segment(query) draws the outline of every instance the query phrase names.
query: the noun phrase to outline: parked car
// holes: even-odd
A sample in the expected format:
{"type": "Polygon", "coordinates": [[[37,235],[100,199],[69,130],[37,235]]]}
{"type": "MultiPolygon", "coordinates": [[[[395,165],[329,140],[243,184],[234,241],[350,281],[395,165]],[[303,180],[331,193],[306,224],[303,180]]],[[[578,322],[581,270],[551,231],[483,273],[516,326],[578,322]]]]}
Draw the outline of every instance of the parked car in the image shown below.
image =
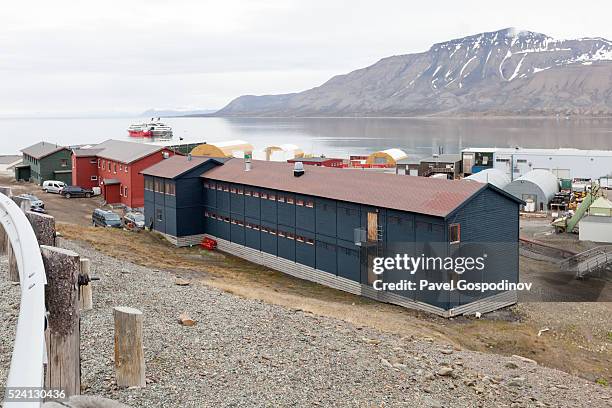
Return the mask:
{"type": "Polygon", "coordinates": [[[92,225],[95,227],[101,226],[102,227],[107,227],[122,228],[122,222],[120,216],[112,211],[108,210],[99,209],[95,209],[92,214],[92,225]]]}
{"type": "Polygon", "coordinates": [[[145,225],[145,219],[143,214],[139,212],[129,212],[124,215],[123,220],[123,224],[125,228],[130,229],[143,229],[145,225]]]}
{"type": "Polygon", "coordinates": [[[89,189],[85,189],[81,187],[77,186],[66,186],[60,191],[60,195],[66,198],[81,197],[89,198],[94,195],[93,190],[89,189]]]}
{"type": "Polygon", "coordinates": [[[18,197],[30,201],[30,205],[32,209],[36,208],[40,208],[44,209],[45,204],[44,203],[44,202],[34,195],[33,194],[23,193],[16,197],[18,197]]]}
{"type": "Polygon", "coordinates": [[[64,182],[55,180],[48,180],[43,182],[42,188],[45,193],[54,193],[58,194],[60,193],[62,189],[66,187],[66,185],[64,182]]]}

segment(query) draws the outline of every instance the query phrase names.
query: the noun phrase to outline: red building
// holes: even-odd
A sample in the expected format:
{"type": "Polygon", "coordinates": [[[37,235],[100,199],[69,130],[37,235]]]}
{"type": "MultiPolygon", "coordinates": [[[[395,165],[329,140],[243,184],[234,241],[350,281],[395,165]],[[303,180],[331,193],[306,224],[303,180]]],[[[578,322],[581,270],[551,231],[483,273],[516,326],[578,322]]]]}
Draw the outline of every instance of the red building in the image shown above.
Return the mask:
{"type": "Polygon", "coordinates": [[[140,208],[144,206],[144,176],[139,172],[153,165],[174,154],[171,150],[163,147],[148,144],[114,140],[108,140],[90,148],[83,148],[73,149],[72,160],[72,184],[86,188],[100,187],[105,200],[109,204],[122,204],[131,208],[140,208]]]}
{"type": "Polygon", "coordinates": [[[307,158],[293,158],[286,161],[290,163],[301,162],[305,165],[310,165],[328,167],[343,167],[343,159],[338,158],[316,157],[311,157],[307,158]]]}

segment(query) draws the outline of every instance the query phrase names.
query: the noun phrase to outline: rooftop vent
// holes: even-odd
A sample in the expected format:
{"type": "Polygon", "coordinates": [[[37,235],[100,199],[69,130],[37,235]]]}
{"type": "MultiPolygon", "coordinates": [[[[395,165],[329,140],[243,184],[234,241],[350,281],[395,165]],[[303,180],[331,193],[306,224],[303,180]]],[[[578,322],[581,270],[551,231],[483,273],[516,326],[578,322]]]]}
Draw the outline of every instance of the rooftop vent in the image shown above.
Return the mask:
{"type": "Polygon", "coordinates": [[[164,151],[163,153],[162,151],[162,155],[163,159],[168,159],[170,156],[168,152],[164,151]]]}
{"type": "Polygon", "coordinates": [[[244,153],[245,171],[251,171],[252,165],[251,159],[252,157],[252,152],[248,151],[244,153]]]}
{"type": "Polygon", "coordinates": [[[299,177],[303,175],[304,173],[304,166],[302,162],[295,162],[294,167],[294,177],[299,177]]]}

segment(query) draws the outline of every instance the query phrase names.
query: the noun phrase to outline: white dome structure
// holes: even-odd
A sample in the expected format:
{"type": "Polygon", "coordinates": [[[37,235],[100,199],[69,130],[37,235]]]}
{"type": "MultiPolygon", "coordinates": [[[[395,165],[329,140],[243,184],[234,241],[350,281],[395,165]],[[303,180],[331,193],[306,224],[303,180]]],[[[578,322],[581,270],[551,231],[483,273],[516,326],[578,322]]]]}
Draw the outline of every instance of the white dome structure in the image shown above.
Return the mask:
{"type": "Polygon", "coordinates": [[[482,183],[487,183],[491,184],[496,187],[503,189],[511,182],[510,178],[502,171],[498,169],[493,168],[489,169],[486,169],[479,172],[473,174],[465,178],[466,180],[470,180],[482,183]]]}
{"type": "Polygon", "coordinates": [[[504,189],[507,192],[524,201],[530,199],[534,201],[536,209],[540,211],[544,211],[552,199],[559,190],[559,182],[556,176],[550,171],[540,169],[536,169],[529,172],[508,184],[504,189]]]}

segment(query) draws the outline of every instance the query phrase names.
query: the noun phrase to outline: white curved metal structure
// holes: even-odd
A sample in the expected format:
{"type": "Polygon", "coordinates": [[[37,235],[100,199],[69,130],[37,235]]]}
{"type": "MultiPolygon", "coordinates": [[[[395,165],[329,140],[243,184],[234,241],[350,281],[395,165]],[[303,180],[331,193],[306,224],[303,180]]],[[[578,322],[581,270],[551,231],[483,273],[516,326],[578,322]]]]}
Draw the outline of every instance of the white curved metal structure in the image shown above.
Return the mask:
{"type": "Polygon", "coordinates": [[[544,210],[548,204],[559,190],[559,183],[557,178],[551,171],[540,169],[535,169],[514,180],[504,188],[505,191],[520,199],[524,200],[528,198],[535,198],[541,210],[544,210]]]}
{"type": "MultiPolygon", "coordinates": [[[[43,387],[43,367],[46,357],[44,333],[45,315],[44,288],[46,284],[46,275],[40,249],[34,232],[27,218],[20,208],[8,197],[0,193],[0,221],[8,236],[14,252],[19,271],[21,294],[20,309],[10,369],[7,381],[6,387],[43,387]]],[[[40,402],[5,402],[3,406],[19,408],[40,407],[40,402]]]]}
{"type": "Polygon", "coordinates": [[[509,177],[502,171],[493,167],[492,169],[486,169],[473,174],[464,179],[469,180],[476,181],[482,183],[488,183],[493,185],[503,190],[511,181],[509,177]]]}

